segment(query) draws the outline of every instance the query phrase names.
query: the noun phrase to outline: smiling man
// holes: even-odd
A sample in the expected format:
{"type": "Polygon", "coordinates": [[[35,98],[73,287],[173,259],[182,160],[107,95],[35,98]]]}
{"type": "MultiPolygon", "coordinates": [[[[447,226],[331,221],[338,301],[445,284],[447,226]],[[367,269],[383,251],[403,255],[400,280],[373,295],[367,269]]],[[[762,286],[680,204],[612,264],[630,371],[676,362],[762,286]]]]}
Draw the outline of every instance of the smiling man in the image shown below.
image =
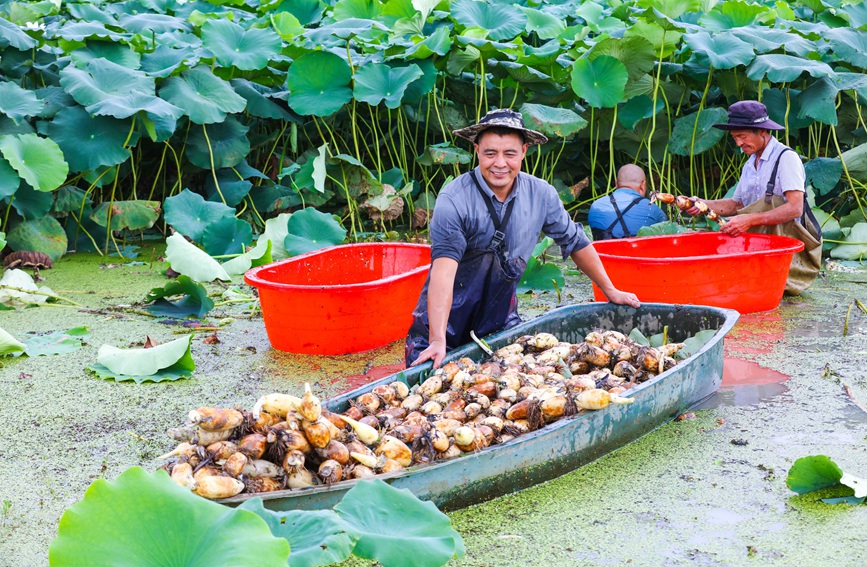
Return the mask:
{"type": "Polygon", "coordinates": [[[520,170],[529,145],[546,143],[547,138],[538,132],[525,128],[521,114],[508,109],[491,110],[476,124],[453,133],[473,142],[479,166],[453,180],[438,195],[430,227],[432,246],[432,267],[415,310],[406,345],[406,364],[413,365],[429,360],[438,368],[447,351],[471,341],[470,330],[480,337],[516,325],[521,320],[517,312],[516,286],[541,233],[551,237],[560,247],[564,259],[568,257],[599,287],[611,302],[636,306],[640,304],[635,294],[623,292],[613,286],[581,225],[572,221],[553,186],[520,170]]]}

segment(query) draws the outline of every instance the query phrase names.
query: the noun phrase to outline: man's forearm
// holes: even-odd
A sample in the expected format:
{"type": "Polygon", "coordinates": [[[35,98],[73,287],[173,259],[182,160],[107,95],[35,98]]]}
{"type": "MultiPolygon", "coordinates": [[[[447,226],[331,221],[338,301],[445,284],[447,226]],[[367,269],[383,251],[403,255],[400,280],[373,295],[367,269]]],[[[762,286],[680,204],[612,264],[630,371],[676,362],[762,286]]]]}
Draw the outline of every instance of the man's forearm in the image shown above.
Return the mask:
{"type": "Polygon", "coordinates": [[[743,207],[742,203],[730,198],[728,199],[704,200],[705,203],[720,216],[733,216],[737,211],[743,207]]]}
{"type": "Polygon", "coordinates": [[[449,316],[453,300],[453,287],[458,263],[453,260],[445,258],[434,260],[431,270],[431,277],[428,289],[428,304],[429,342],[437,340],[445,341],[449,316]]]}

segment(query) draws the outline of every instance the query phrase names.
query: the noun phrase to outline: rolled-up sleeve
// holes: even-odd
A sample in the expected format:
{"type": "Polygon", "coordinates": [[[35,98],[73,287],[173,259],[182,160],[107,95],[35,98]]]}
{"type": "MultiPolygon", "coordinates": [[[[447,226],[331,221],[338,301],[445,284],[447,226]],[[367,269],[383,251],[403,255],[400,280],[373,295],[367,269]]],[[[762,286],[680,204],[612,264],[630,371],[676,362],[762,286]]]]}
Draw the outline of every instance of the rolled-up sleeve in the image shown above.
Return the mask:
{"type": "Polygon", "coordinates": [[[441,194],[437,200],[430,224],[430,235],[432,243],[431,252],[431,259],[433,260],[444,257],[460,262],[467,247],[467,242],[464,229],[461,225],[461,220],[453,200],[450,195],[441,194]]]}
{"type": "Polygon", "coordinates": [[[546,192],[545,199],[546,214],[543,229],[544,234],[552,238],[560,246],[564,261],[574,252],[580,250],[589,245],[590,241],[583,229],[583,225],[572,220],[562,203],[554,188],[550,186],[550,190],[546,192]]]}

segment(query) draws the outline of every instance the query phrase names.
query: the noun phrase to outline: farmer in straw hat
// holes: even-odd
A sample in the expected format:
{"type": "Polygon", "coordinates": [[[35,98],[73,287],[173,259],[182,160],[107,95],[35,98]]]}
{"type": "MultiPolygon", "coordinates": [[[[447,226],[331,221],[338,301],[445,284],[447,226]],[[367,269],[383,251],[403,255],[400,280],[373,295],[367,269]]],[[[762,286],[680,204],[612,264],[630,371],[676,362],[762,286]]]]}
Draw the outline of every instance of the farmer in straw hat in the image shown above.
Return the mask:
{"type": "MultiPolygon", "coordinates": [[[[796,295],[811,285],[819,270],[821,261],[821,230],[806,201],[805,184],[805,169],[797,153],[776,139],[770,131],[786,129],[769,118],[766,106],[758,101],[747,100],[734,103],[728,108],[728,122],[714,125],[718,129],[729,131],[732,138],[741,150],[750,157],[743,167],[742,174],[732,198],[704,201],[708,206],[722,216],[732,216],[720,230],[726,234],[737,236],[745,232],[754,232],[791,236],[804,242],[805,250],[793,257],[785,293],[796,295]]],[[[701,214],[697,206],[685,210],[692,215],[701,214]]]]}
{"type": "Polygon", "coordinates": [[[406,363],[411,366],[429,360],[438,368],[447,351],[471,341],[470,331],[480,337],[518,324],[516,287],[542,231],[560,246],[564,259],[571,256],[576,265],[597,285],[611,302],[639,307],[635,294],[623,292],[613,286],[581,225],[572,221],[553,186],[540,179],[520,171],[528,146],[545,143],[548,139],[538,132],[525,128],[521,114],[509,109],[490,110],[477,124],[455,131],[456,135],[473,142],[478,159],[478,167],[450,182],[438,195],[430,227],[432,246],[432,268],[413,314],[414,319],[406,342],[406,363]]]}

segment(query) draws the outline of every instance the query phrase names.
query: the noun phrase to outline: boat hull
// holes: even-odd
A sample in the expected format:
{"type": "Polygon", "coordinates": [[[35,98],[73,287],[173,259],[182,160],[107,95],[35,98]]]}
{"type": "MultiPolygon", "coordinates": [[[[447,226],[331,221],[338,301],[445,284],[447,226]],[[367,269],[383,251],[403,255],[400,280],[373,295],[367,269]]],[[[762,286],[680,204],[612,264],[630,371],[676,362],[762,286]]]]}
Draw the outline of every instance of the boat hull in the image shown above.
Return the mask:
{"type": "MultiPolygon", "coordinates": [[[[605,303],[596,303],[563,307],[485,339],[495,351],[523,335],[549,331],[563,341],[580,342],[588,332],[599,328],[626,331],[637,328],[646,336],[661,333],[666,326],[671,341],[681,341],[703,330],[719,329],[699,352],[653,379],[627,391],[624,395],[634,400],[632,404],[612,405],[600,411],[583,411],[507,442],[455,458],[376,476],[395,487],[408,489],[421,499],[432,501],[442,510],[458,509],[532,486],[570,472],[642,436],[715,392],[721,384],[723,371],[723,339],[738,319],[737,311],[712,307],[658,304],[645,304],[639,309],[605,303]]],[[[220,502],[232,505],[261,496],[266,507],[279,511],[332,508],[357,481],[345,481],[334,485],[266,493],[243,494],[220,502]]],[[[383,378],[328,402],[330,411],[344,411],[352,399],[378,385],[400,380],[411,386],[430,375],[430,363],[383,378]]],[[[486,356],[475,344],[462,347],[449,354],[447,361],[467,356],[477,361],[486,356]]]]}

